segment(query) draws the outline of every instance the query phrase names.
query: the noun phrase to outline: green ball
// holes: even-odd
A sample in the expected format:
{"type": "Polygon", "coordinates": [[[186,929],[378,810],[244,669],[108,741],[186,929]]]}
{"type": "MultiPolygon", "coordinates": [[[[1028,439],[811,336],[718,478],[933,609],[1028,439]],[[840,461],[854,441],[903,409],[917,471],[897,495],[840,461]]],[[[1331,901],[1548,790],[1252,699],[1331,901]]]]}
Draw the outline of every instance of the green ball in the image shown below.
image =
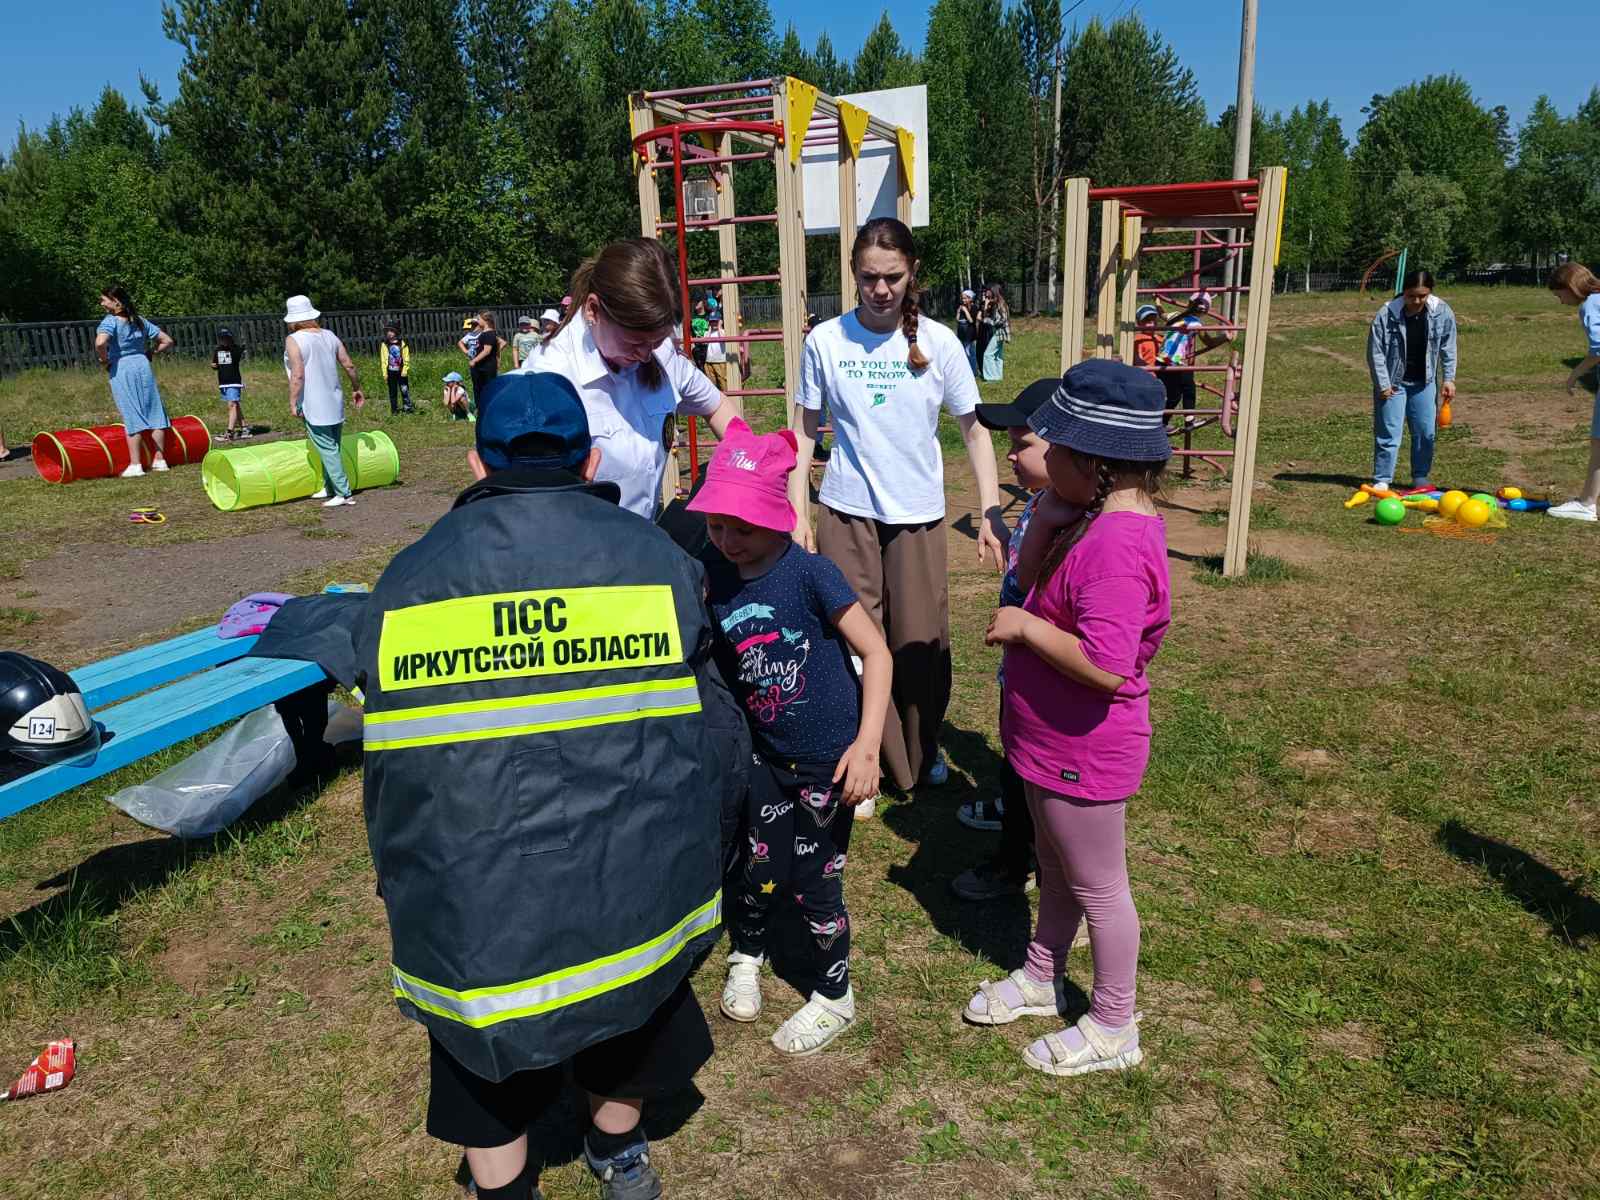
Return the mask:
{"type": "Polygon", "coordinates": [[[1382,525],[1397,525],[1403,521],[1407,511],[1402,501],[1393,497],[1381,499],[1376,506],[1375,515],[1377,522],[1382,525]]]}
{"type": "Polygon", "coordinates": [[[1493,495],[1483,492],[1471,494],[1470,499],[1481,501],[1492,510],[1499,509],[1499,502],[1493,495]]]}

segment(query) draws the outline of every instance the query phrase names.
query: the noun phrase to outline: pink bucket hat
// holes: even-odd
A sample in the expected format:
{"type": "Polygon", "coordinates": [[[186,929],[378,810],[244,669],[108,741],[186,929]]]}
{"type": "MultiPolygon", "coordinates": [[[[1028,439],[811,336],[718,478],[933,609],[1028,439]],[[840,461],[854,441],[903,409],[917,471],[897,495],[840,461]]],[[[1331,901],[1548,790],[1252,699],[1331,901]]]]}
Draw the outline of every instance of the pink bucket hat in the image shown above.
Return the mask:
{"type": "Polygon", "coordinates": [[[724,435],[706,469],[706,481],[697,495],[686,506],[691,511],[733,516],[752,525],[784,533],[792,533],[797,523],[797,516],[787,497],[787,479],[797,462],[797,440],[792,430],[784,429],[772,434],[756,435],[741,417],[730,420],[724,435]]]}

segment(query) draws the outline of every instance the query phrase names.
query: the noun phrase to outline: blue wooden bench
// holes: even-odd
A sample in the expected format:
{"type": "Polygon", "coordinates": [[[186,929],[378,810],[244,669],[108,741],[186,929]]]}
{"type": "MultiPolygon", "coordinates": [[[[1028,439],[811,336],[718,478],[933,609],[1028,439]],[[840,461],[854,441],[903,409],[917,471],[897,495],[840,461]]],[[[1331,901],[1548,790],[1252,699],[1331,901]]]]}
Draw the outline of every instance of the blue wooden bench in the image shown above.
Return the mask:
{"type": "Polygon", "coordinates": [[[213,626],[154,645],[116,656],[71,672],[89,707],[110,736],[96,754],[45,767],[0,786],[0,819],[116,770],[323,680],[324,672],[314,663],[284,659],[244,658],[257,638],[220,639],[213,626]]]}

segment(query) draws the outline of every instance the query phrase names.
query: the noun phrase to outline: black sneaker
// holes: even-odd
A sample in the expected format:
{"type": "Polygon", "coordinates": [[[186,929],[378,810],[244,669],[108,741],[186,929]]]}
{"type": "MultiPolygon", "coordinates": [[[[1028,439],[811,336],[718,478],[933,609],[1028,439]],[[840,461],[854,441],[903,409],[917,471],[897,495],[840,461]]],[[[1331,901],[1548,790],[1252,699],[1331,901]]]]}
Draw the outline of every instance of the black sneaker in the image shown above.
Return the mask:
{"type": "Polygon", "coordinates": [[[950,889],[959,898],[973,902],[980,902],[1004,897],[1024,895],[1035,888],[1035,881],[1031,874],[1020,877],[1002,868],[993,862],[987,862],[965,871],[950,881],[950,889]]]}
{"type": "Polygon", "coordinates": [[[659,1175],[650,1164],[647,1140],[641,1139],[617,1155],[604,1159],[596,1159],[585,1138],[584,1156],[590,1170],[600,1182],[602,1200],[659,1200],[662,1195],[662,1183],[659,1175]]]}

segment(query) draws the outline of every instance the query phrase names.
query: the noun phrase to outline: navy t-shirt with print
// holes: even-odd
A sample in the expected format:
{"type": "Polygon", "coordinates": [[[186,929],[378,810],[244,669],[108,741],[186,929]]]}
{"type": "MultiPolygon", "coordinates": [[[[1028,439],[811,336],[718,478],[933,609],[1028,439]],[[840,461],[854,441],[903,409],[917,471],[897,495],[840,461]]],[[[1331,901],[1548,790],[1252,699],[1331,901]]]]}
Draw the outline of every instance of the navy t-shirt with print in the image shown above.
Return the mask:
{"type": "Polygon", "coordinates": [[[717,652],[723,673],[746,712],[757,752],[776,761],[812,763],[836,761],[855,739],[859,728],[860,687],[847,644],[833,623],[833,615],[855,602],[857,597],[834,562],[791,544],[769,572],[745,581],[732,566],[721,562],[710,573],[710,606],[717,622],[717,652]]]}

